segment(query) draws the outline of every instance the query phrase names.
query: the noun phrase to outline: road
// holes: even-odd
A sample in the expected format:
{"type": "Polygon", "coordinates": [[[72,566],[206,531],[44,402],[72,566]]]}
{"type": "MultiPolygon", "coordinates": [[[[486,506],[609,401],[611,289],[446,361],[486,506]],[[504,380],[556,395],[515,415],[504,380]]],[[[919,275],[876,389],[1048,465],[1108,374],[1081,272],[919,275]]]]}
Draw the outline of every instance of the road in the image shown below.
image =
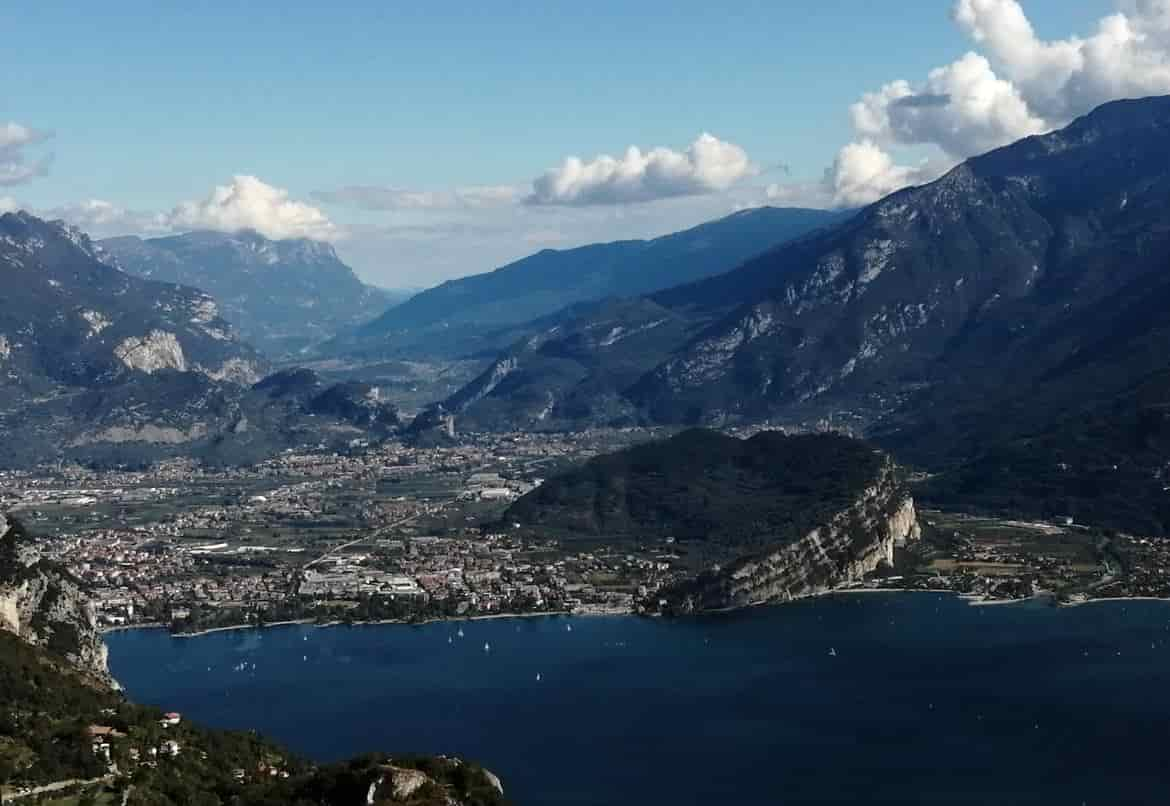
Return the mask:
{"type": "Polygon", "coordinates": [[[27,790],[23,792],[12,792],[4,796],[5,803],[21,799],[58,792],[74,787],[84,787],[110,783],[113,779],[112,774],[97,778],[85,780],[75,779],[60,781],[27,790]]]}
{"type": "Polygon", "coordinates": [[[421,514],[416,514],[387,525],[355,539],[332,547],[319,557],[306,564],[302,569],[306,570],[324,561],[333,555],[346,549],[377,538],[382,534],[407,524],[417,519],[421,514]]]}

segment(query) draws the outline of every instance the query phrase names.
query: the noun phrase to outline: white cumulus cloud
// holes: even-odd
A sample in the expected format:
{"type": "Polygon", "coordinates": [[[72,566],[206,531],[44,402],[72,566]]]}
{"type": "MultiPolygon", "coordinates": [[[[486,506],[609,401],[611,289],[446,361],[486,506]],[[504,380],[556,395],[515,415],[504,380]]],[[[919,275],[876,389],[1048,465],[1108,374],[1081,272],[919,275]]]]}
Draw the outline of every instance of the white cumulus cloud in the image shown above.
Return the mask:
{"type": "Polygon", "coordinates": [[[0,186],[10,186],[20,184],[47,173],[52,160],[52,155],[47,155],[31,161],[25,153],[25,148],[42,143],[51,137],[51,133],[34,129],[14,122],[0,123],[0,186]]]}
{"type": "Polygon", "coordinates": [[[530,205],[599,205],[643,202],[673,197],[705,194],[725,190],[755,172],[747,153],[740,147],[704,132],[682,153],[662,146],[645,152],[635,146],[630,146],[621,158],[601,154],[588,162],[576,157],[566,158],[560,166],[534,180],[531,194],[524,200],[530,205]]]}
{"type": "Polygon", "coordinates": [[[182,202],[161,220],[169,228],[177,230],[207,229],[228,232],[251,229],[271,239],[304,238],[326,241],[337,240],[342,232],[321,210],[306,203],[290,199],[288,191],[268,184],[253,176],[237,174],[229,185],[218,186],[203,200],[182,202]]]}
{"type": "Polygon", "coordinates": [[[1108,100],[1170,93],[1170,0],[1119,0],[1116,12],[1101,19],[1091,35],[1048,41],[1039,38],[1018,0],[956,0],[952,18],[981,52],[969,52],[953,63],[934,69],[919,84],[899,79],[863,96],[850,110],[857,141],[843,149],[826,179],[838,204],[855,204],[875,199],[898,186],[929,180],[955,162],[1028,136],[1058,128],[1108,100]],[[916,168],[896,165],[886,150],[902,146],[927,146],[936,148],[941,157],[916,168]]]}
{"type": "Polygon", "coordinates": [[[896,164],[891,156],[869,139],[847,145],[841,149],[833,165],[826,173],[834,201],[841,206],[858,206],[866,204],[907,186],[929,181],[938,175],[938,168],[928,161],[915,166],[905,166],[896,164]]]}
{"type": "Polygon", "coordinates": [[[931,71],[926,82],[914,89],[905,81],[892,82],[876,92],[869,93],[850,108],[853,125],[857,133],[882,145],[905,145],[934,144],[949,156],[961,159],[1045,130],[1046,122],[1032,113],[1014,85],[996,75],[987,59],[977,53],[968,53],[954,63],[931,71]]]}
{"type": "Polygon", "coordinates": [[[1017,0],[957,0],[953,18],[973,40],[985,49],[989,58],[1004,75],[1017,86],[1031,108],[1057,126],[1103,103],[1118,98],[1146,96],[1170,91],[1170,0],[1121,0],[1117,12],[1098,21],[1096,31],[1084,38],[1073,36],[1063,40],[1045,41],[1038,38],[1017,0]]]}

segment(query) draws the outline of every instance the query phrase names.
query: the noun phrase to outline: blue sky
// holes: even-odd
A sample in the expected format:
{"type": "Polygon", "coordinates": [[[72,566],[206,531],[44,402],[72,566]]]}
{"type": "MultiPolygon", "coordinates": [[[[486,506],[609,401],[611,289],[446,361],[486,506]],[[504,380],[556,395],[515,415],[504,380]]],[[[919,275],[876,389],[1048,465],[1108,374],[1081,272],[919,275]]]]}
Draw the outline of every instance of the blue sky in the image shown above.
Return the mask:
{"type": "MultiPolygon", "coordinates": [[[[917,86],[933,68],[951,63],[979,44],[951,19],[950,4],[939,0],[779,2],[742,2],[731,12],[708,2],[479,3],[287,2],[218,3],[110,2],[79,12],[77,3],[15,1],[0,9],[0,72],[5,76],[0,118],[53,135],[22,150],[25,161],[53,154],[46,175],[0,189],[0,196],[46,212],[96,198],[129,211],[168,211],[184,200],[200,200],[238,174],[252,175],[323,211],[345,233],[337,248],[368,277],[389,285],[424,285],[530,252],[545,232],[548,246],[663,232],[753,202],[744,188],[817,183],[845,144],[857,139],[848,108],[864,94],[900,77],[917,86]],[[467,210],[369,209],[324,201],[319,194],[351,186],[440,191],[469,186],[528,186],[568,156],[620,155],[629,144],[684,150],[703,131],[742,149],[751,160],[750,180],[677,198],[602,205],[559,206],[539,213],[517,204],[478,219],[467,210]],[[448,237],[429,242],[417,233],[454,222],[448,237]],[[415,232],[405,246],[385,228],[415,232]],[[449,252],[441,259],[422,258],[437,248],[449,252]],[[482,249],[486,230],[499,230],[482,249]]],[[[1110,0],[1024,0],[1021,4],[1041,40],[1092,34],[1097,20],[1115,8],[1110,0]]],[[[893,152],[918,160],[932,149],[930,142],[903,142],[893,152]]],[[[98,231],[134,227],[128,218],[95,226],[98,231]]]]}

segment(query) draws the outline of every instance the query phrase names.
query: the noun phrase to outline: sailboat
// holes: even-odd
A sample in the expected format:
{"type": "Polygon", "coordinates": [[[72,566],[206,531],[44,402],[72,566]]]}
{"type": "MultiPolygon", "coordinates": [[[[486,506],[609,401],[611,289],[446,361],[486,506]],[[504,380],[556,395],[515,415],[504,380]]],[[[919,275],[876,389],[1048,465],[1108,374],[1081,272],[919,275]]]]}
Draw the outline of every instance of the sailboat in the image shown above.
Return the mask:
{"type": "Polygon", "coordinates": [[[536,677],[536,681],[539,682],[542,680],[542,675],[539,673],[537,673],[536,677]]]}
{"type": "Polygon", "coordinates": [[[485,653],[490,651],[490,643],[485,642],[484,647],[484,649],[485,653]]]}
{"type": "Polygon", "coordinates": [[[832,657],[836,657],[837,656],[837,652],[835,648],[831,647],[829,651],[829,655],[832,657]]]}
{"type": "Polygon", "coordinates": [[[464,632],[462,628],[463,627],[460,627],[457,633],[458,638],[463,638],[464,636],[464,632]]]}

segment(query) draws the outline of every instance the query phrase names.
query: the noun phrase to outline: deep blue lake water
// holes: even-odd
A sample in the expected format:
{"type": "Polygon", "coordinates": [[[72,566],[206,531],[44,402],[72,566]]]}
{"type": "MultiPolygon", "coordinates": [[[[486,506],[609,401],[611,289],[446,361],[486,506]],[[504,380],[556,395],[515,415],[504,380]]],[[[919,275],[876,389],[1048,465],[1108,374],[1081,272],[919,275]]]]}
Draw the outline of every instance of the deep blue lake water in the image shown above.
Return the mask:
{"type": "Polygon", "coordinates": [[[1039,602],[973,607],[954,597],[920,593],[837,596],[716,617],[678,621],[617,617],[516,619],[410,626],[284,627],[176,639],[157,629],[108,635],[112,670],[134,699],[180,711],[197,722],[225,728],[255,728],[320,761],[373,751],[455,754],[478,760],[501,776],[512,801],[532,806],[742,804],[1155,804],[1170,800],[1170,604],[1132,601],[1058,609],[1039,602]]]}

